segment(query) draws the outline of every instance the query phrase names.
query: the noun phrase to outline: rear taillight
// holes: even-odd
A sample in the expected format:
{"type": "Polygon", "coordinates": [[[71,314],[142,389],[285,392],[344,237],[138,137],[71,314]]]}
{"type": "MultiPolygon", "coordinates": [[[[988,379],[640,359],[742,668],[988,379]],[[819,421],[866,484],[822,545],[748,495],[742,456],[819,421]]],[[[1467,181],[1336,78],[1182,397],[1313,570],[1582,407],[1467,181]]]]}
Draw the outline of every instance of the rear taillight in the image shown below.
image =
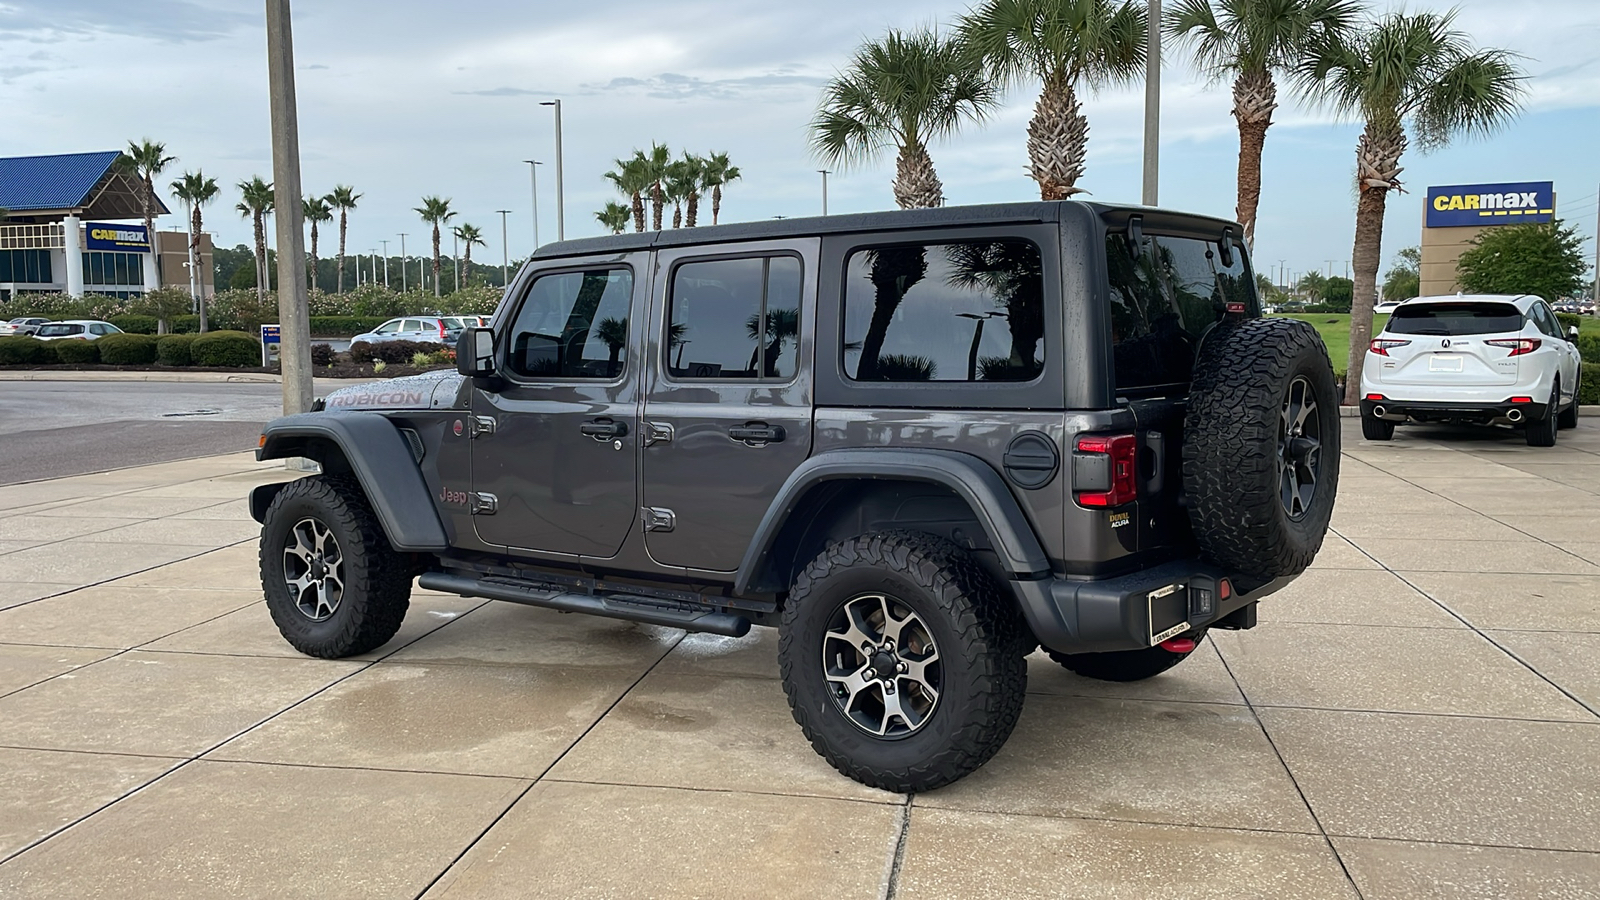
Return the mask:
{"type": "Polygon", "coordinates": [[[1386,399],[1384,395],[1377,393],[1370,393],[1365,396],[1366,400],[1375,402],[1382,401],[1386,399]]]}
{"type": "Polygon", "coordinates": [[[1509,356],[1513,357],[1530,353],[1538,349],[1542,344],[1542,340],[1535,338],[1518,338],[1514,339],[1497,339],[1485,340],[1485,344],[1510,350],[1509,356]]]}
{"type": "Polygon", "coordinates": [[[1534,399],[1530,396],[1514,396],[1509,398],[1508,402],[1514,404],[1531,404],[1534,399]]]}
{"type": "Polygon", "coordinates": [[[1137,438],[1131,434],[1117,435],[1088,435],[1077,438],[1076,449],[1079,456],[1104,457],[1105,473],[1097,484],[1087,485],[1088,490],[1077,490],[1076,497],[1079,504],[1086,507],[1105,508],[1119,506],[1136,500],[1138,495],[1136,473],[1137,451],[1137,438]]]}
{"type": "Polygon", "coordinates": [[[1407,345],[1412,342],[1408,340],[1382,339],[1372,339],[1369,346],[1372,352],[1382,356],[1389,356],[1388,350],[1407,345]]]}
{"type": "Polygon", "coordinates": [[[443,320],[438,320],[439,334],[441,343],[446,342],[446,329],[443,320]]]}

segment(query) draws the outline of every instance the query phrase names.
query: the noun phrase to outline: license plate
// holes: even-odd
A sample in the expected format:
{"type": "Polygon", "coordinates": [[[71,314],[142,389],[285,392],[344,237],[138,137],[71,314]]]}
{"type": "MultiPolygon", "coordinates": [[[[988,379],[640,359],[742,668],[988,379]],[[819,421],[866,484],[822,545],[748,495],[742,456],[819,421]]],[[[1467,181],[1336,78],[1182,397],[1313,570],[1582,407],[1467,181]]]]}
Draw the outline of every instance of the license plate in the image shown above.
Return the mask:
{"type": "Polygon", "coordinates": [[[1429,372],[1463,372],[1463,357],[1452,355],[1434,355],[1429,358],[1429,372]]]}

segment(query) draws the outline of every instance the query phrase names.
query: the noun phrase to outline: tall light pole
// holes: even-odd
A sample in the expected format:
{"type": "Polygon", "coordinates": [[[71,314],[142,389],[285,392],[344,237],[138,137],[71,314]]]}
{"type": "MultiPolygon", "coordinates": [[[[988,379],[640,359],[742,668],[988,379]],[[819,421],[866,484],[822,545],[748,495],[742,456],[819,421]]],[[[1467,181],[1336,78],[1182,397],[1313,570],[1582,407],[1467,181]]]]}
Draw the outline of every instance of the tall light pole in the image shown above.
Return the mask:
{"type": "Polygon", "coordinates": [[[380,240],[383,252],[383,282],[386,289],[389,288],[389,275],[388,262],[389,256],[387,246],[388,240],[380,240]]]}
{"type": "Polygon", "coordinates": [[[1161,0],[1149,0],[1147,43],[1142,204],[1153,207],[1158,204],[1161,45],[1160,40],[1161,0]]]}
{"type": "Polygon", "coordinates": [[[831,174],[829,170],[822,169],[817,171],[821,174],[822,194],[822,216],[828,216],[828,175],[831,174]]]}
{"type": "Polygon", "coordinates": [[[555,149],[556,153],[555,166],[558,241],[564,241],[564,191],[563,168],[562,129],[561,100],[557,100],[541,102],[540,106],[550,106],[554,108],[555,128],[555,149]]]}
{"type": "Polygon", "coordinates": [[[376,285],[377,279],[377,269],[376,265],[378,252],[377,248],[369,248],[371,271],[371,282],[376,285]]]}
{"type": "Polygon", "coordinates": [[[408,286],[407,281],[408,277],[405,244],[405,239],[408,233],[399,233],[401,247],[402,289],[403,292],[408,292],[408,286]]]}
{"type": "Polygon", "coordinates": [[[454,270],[454,278],[453,291],[459,291],[461,274],[460,269],[459,242],[459,234],[453,231],[452,236],[452,258],[454,270]]]}
{"type": "Polygon", "coordinates": [[[502,238],[503,258],[502,287],[509,287],[508,274],[508,266],[509,254],[507,236],[507,216],[512,210],[502,209],[495,211],[502,216],[502,238]]]}
{"type": "Polygon", "coordinates": [[[266,0],[265,7],[272,150],[278,250],[280,349],[283,410],[286,415],[309,411],[313,400],[309,326],[307,275],[304,261],[303,214],[294,72],[290,0],[266,0]]]}
{"type": "Polygon", "coordinates": [[[537,192],[537,166],[543,164],[542,161],[528,159],[523,162],[530,164],[530,170],[532,194],[532,218],[534,239],[533,246],[535,250],[540,246],[537,192]]]}

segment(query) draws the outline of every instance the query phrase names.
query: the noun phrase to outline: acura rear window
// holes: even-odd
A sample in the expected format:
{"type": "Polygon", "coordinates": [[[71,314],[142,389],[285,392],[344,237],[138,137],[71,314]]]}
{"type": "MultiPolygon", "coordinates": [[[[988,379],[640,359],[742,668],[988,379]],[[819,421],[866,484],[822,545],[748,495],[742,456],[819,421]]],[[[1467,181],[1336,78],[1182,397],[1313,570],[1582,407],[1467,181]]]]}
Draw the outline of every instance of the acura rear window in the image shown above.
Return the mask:
{"type": "Polygon", "coordinates": [[[1523,316],[1514,305],[1505,303],[1459,302],[1452,303],[1405,304],[1395,310],[1385,328],[1385,332],[1398,334],[1453,336],[1513,332],[1520,332],[1523,326],[1523,316]]]}

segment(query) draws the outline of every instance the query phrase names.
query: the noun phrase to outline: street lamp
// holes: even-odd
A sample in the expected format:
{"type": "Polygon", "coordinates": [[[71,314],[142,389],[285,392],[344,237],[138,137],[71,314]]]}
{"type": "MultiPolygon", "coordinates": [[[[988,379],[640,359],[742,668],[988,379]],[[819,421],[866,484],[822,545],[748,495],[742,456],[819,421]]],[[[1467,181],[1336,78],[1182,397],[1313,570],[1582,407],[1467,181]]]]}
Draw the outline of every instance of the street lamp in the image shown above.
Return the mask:
{"type": "Polygon", "coordinates": [[[376,265],[377,259],[377,248],[370,248],[369,253],[371,256],[370,262],[371,266],[371,283],[377,284],[377,269],[376,265]]]}
{"type": "Polygon", "coordinates": [[[532,218],[534,239],[533,247],[536,251],[540,245],[537,193],[537,166],[543,164],[542,161],[528,159],[523,162],[530,164],[530,169],[532,192],[532,218]]]}
{"type": "Polygon", "coordinates": [[[405,239],[408,233],[399,233],[402,261],[401,260],[402,276],[402,292],[408,292],[408,286],[407,282],[408,278],[406,253],[405,246],[405,239]]]}
{"type": "Polygon", "coordinates": [[[383,260],[384,264],[383,271],[383,282],[386,289],[389,287],[389,280],[388,261],[389,257],[387,248],[388,240],[380,240],[383,250],[383,260]]]}
{"type": "Polygon", "coordinates": [[[828,175],[831,174],[829,170],[823,169],[817,171],[822,175],[822,216],[828,216],[828,175]]]}
{"type": "Polygon", "coordinates": [[[509,287],[508,272],[508,262],[509,256],[507,236],[507,215],[513,211],[505,209],[495,211],[502,216],[502,246],[503,250],[502,283],[503,288],[509,287]]]}
{"type": "Polygon", "coordinates": [[[563,170],[562,131],[561,100],[557,100],[541,102],[540,106],[549,106],[554,108],[555,128],[555,147],[556,153],[555,166],[557,209],[558,242],[564,240],[564,193],[563,170]]]}

